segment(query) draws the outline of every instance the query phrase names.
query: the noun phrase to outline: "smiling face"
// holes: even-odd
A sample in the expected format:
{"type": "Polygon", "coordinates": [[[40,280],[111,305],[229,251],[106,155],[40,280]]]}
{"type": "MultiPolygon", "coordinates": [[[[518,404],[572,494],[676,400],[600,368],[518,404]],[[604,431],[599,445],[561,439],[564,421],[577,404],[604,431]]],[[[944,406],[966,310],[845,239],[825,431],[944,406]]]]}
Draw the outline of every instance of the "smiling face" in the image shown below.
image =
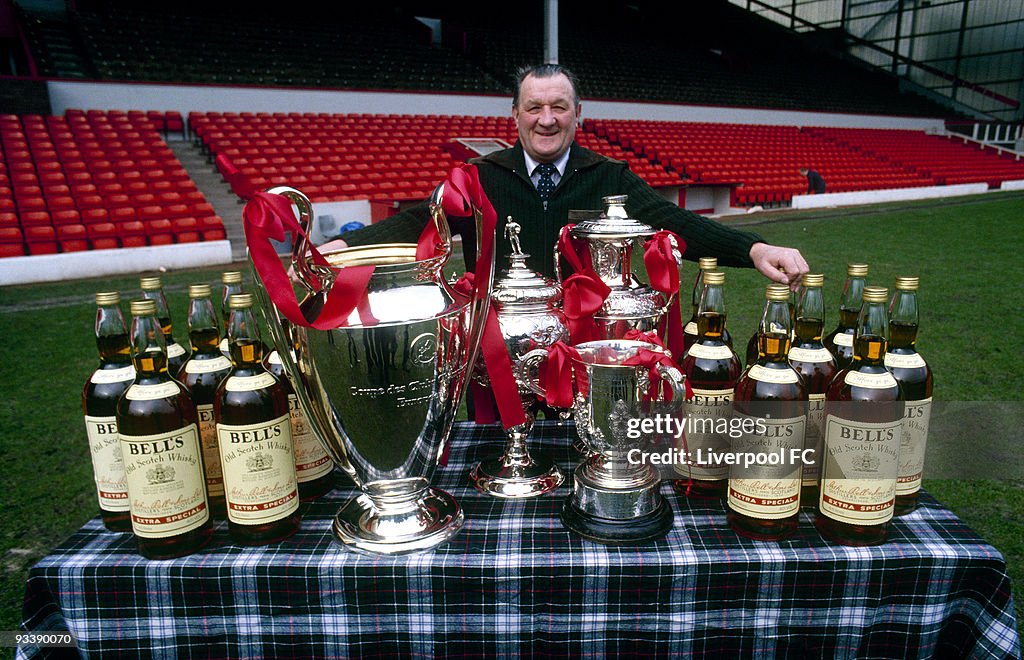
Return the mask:
{"type": "Polygon", "coordinates": [[[575,100],[574,90],[568,78],[563,73],[541,78],[530,74],[521,83],[517,105],[513,105],[512,116],[516,123],[520,141],[527,154],[540,163],[551,163],[563,155],[573,142],[581,107],[575,100]]]}

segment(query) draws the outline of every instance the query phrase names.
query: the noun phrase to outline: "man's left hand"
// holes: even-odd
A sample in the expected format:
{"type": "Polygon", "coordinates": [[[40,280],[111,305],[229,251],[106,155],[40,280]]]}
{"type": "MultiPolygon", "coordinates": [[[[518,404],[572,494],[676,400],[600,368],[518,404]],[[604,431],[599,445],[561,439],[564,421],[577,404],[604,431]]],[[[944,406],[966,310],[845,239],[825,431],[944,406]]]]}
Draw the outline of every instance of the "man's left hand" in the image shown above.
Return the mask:
{"type": "Polygon", "coordinates": [[[802,275],[809,272],[809,266],[801,254],[797,249],[775,246],[764,243],[756,243],[751,247],[749,255],[756,269],[769,279],[773,281],[789,285],[794,292],[800,285],[802,275]]]}

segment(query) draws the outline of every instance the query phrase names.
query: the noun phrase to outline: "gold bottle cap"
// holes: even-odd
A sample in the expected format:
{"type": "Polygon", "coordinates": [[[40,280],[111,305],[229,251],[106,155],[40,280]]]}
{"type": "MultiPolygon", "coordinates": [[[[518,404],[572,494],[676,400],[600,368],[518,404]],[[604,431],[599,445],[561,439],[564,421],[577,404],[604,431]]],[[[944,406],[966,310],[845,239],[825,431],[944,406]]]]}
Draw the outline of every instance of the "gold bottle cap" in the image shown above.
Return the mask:
{"type": "Polygon", "coordinates": [[[152,291],[161,289],[162,285],[161,278],[157,276],[150,277],[144,277],[140,279],[140,286],[143,291],[152,291]]]}
{"type": "Polygon", "coordinates": [[[802,276],[802,285],[806,287],[810,286],[817,287],[823,286],[824,282],[824,274],[815,274],[807,273],[802,276]]]}
{"type": "Polygon", "coordinates": [[[233,294],[229,296],[228,305],[229,309],[244,309],[251,308],[253,304],[253,294],[233,294]]]}
{"type": "Polygon", "coordinates": [[[120,303],[120,293],[115,291],[116,292],[97,292],[95,296],[96,305],[100,306],[115,305],[120,303]]]}
{"type": "Polygon", "coordinates": [[[718,285],[724,284],[725,280],[725,273],[722,271],[708,271],[704,273],[704,283],[718,285]]]}
{"type": "Polygon", "coordinates": [[[701,257],[699,260],[699,269],[704,271],[708,271],[713,270],[717,268],[717,258],[713,257],[701,257]]]}
{"type": "Polygon", "coordinates": [[[198,298],[205,298],[210,297],[212,292],[209,284],[195,284],[189,286],[188,292],[189,298],[195,299],[198,298]]]}
{"type": "Polygon", "coordinates": [[[142,300],[133,300],[130,304],[130,313],[134,316],[138,316],[155,315],[157,310],[155,301],[150,299],[146,299],[142,300]]]}
{"type": "Polygon", "coordinates": [[[907,277],[897,277],[895,287],[897,290],[910,291],[916,291],[919,286],[919,278],[906,276],[907,277]]]}
{"type": "Polygon", "coordinates": [[[770,301],[779,301],[788,302],[790,298],[790,290],[788,286],[776,283],[766,286],[765,298],[770,301]]]}
{"type": "Polygon", "coordinates": [[[887,302],[888,296],[888,287],[872,286],[866,286],[863,291],[862,298],[863,302],[872,303],[883,303],[887,302]]]}
{"type": "Polygon", "coordinates": [[[868,274],[868,265],[861,263],[856,263],[852,264],[848,264],[848,276],[855,277],[866,277],[868,274]]]}
{"type": "Polygon", "coordinates": [[[222,274],[222,281],[225,285],[234,284],[241,284],[243,280],[241,271],[227,271],[222,274]]]}

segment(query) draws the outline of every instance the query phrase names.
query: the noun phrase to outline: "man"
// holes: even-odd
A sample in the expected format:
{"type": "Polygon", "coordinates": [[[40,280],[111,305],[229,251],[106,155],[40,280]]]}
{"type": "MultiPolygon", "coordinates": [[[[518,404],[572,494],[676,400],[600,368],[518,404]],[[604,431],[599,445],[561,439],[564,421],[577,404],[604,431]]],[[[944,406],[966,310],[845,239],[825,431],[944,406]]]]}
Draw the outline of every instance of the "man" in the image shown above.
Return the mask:
{"type": "MultiPolygon", "coordinates": [[[[700,256],[716,256],[722,266],[754,267],[771,280],[796,287],[808,267],[799,250],[769,245],[756,235],[735,230],[681,208],[665,199],[624,164],[576,145],[575,134],[581,110],[574,74],[559,65],[545,64],[520,70],[511,108],[520,138],[513,147],[474,159],[482,185],[501,222],[509,216],[522,226],[520,241],[532,268],[552,277],[554,270],[552,250],[570,210],[602,210],[602,196],[628,194],[626,208],[630,216],[659,229],[669,229],[679,234],[688,245],[684,257],[695,262],[700,256]]],[[[426,202],[360,230],[344,234],[343,239],[326,244],[325,248],[388,242],[415,242],[429,218],[426,202]]],[[[453,233],[461,233],[468,267],[473,268],[475,238],[472,222],[461,218],[449,218],[453,233]]],[[[504,268],[509,248],[506,241],[496,240],[496,269],[504,268]]]]}
{"type": "Polygon", "coordinates": [[[805,168],[800,168],[800,174],[806,177],[808,181],[808,194],[824,194],[826,190],[826,185],[822,176],[816,170],[805,168]]]}

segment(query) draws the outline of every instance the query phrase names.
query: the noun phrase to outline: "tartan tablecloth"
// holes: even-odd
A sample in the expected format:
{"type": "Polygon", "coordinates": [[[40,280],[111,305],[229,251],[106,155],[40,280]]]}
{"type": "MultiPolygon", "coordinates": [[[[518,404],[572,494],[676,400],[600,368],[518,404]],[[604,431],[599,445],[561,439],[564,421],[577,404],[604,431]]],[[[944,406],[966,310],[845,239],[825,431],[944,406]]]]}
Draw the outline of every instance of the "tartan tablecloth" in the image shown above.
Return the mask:
{"type": "MultiPolygon", "coordinates": [[[[83,654],[104,657],[515,657],[694,656],[886,658],[945,657],[1020,657],[1010,582],[1002,556],[926,493],[919,510],[894,522],[888,544],[866,549],[827,544],[814,530],[811,513],[802,512],[799,534],[783,542],[758,542],[738,537],[726,524],[723,503],[691,504],[662,486],[675,512],[675,527],[665,539],[635,547],[609,547],[582,540],[563,529],[558,515],[569,489],[523,502],[481,496],[467,482],[472,462],[500,451],[503,435],[496,426],[456,425],[450,464],[438,470],[434,483],[454,495],[466,511],[466,526],[452,541],[434,551],[402,557],[367,557],[346,551],[331,538],[332,514],[353,492],[344,486],[305,507],[301,531],[284,542],[254,549],[232,545],[223,522],[205,551],[172,561],[147,561],[136,554],[131,535],[106,532],[95,518],[32,569],[27,582],[23,629],[36,631],[71,630],[83,654]]],[[[531,439],[531,449],[554,456],[567,471],[575,466],[568,425],[540,421],[531,439]]],[[[19,657],[60,651],[22,646],[19,657]]]]}

